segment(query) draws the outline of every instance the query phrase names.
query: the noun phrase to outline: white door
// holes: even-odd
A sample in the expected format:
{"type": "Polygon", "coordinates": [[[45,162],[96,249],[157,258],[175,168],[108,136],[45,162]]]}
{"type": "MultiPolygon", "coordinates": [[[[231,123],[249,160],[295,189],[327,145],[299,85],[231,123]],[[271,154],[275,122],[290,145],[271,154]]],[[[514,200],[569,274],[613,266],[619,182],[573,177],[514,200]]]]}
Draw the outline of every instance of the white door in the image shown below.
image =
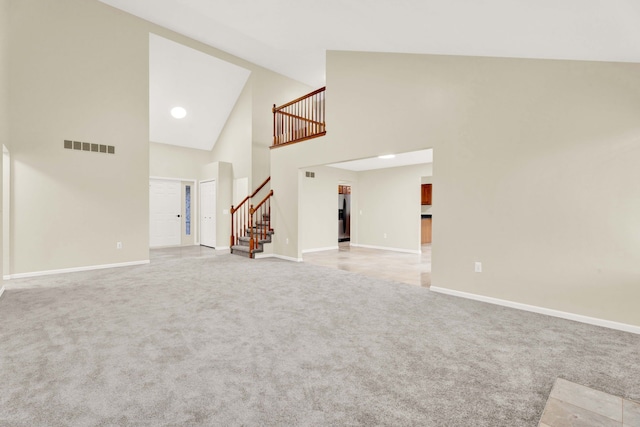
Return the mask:
{"type": "Polygon", "coordinates": [[[181,245],[181,183],[178,181],[160,180],[150,179],[149,196],[150,228],[150,247],[171,246],[181,245]]]}
{"type": "Polygon", "coordinates": [[[200,182],[200,244],[205,246],[212,247],[216,247],[216,217],[215,213],[216,209],[216,193],[215,181],[200,182]]]}

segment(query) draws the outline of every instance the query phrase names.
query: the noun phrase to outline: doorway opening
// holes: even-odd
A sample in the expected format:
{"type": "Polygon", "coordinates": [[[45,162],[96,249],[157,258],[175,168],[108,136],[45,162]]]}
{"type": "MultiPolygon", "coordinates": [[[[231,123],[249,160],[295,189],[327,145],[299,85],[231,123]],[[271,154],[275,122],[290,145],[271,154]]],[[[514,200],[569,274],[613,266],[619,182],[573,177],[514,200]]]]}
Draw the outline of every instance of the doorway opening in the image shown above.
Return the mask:
{"type": "Polygon", "coordinates": [[[338,185],[338,242],[350,242],[351,224],[351,186],[347,185],[338,185]]]}
{"type": "Polygon", "coordinates": [[[431,241],[432,209],[431,192],[426,189],[433,189],[433,149],[427,148],[417,151],[353,160],[312,167],[316,174],[314,181],[301,176],[301,192],[300,229],[317,229],[328,230],[322,233],[306,232],[301,243],[304,261],[352,271],[366,271],[367,275],[385,278],[425,287],[429,287],[431,283],[431,241]],[[335,185],[338,185],[338,248],[329,247],[327,236],[335,227],[335,206],[328,211],[323,208],[335,204],[335,185]],[[349,222],[349,241],[343,242],[346,223],[339,220],[349,222]],[[346,187],[351,187],[353,195],[345,201],[339,196],[349,192],[346,187]],[[313,228],[304,226],[313,223],[313,228]]]}

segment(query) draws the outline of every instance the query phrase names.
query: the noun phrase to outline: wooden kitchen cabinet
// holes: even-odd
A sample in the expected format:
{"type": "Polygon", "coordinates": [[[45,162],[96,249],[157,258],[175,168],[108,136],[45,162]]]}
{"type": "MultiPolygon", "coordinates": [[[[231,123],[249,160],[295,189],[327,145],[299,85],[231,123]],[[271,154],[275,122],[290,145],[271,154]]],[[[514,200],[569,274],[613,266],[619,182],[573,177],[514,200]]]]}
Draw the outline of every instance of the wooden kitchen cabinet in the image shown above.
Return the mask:
{"type": "Polygon", "coordinates": [[[432,239],[432,218],[422,218],[421,221],[421,244],[431,243],[432,239]]]}
{"type": "Polygon", "coordinates": [[[432,184],[422,184],[421,187],[421,204],[424,205],[431,205],[432,203],[432,184]]]}

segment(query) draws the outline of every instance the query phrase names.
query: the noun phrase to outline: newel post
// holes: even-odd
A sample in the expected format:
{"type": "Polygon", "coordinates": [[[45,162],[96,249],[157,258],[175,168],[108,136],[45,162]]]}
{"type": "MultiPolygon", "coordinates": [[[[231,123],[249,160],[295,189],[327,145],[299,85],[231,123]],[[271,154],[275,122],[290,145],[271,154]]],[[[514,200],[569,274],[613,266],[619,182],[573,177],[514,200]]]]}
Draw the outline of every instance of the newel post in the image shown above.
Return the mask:
{"type": "Polygon", "coordinates": [[[254,248],[254,233],[253,224],[254,208],[253,204],[250,205],[249,214],[249,228],[250,232],[249,251],[249,255],[251,256],[253,252],[254,248]]]}
{"type": "Polygon", "coordinates": [[[272,113],[273,111],[273,146],[277,145],[276,128],[276,104],[273,104],[272,113]]]}
{"type": "Polygon", "coordinates": [[[230,243],[230,247],[234,246],[235,245],[234,232],[234,207],[235,206],[231,205],[230,213],[231,221],[231,228],[230,243]]]}

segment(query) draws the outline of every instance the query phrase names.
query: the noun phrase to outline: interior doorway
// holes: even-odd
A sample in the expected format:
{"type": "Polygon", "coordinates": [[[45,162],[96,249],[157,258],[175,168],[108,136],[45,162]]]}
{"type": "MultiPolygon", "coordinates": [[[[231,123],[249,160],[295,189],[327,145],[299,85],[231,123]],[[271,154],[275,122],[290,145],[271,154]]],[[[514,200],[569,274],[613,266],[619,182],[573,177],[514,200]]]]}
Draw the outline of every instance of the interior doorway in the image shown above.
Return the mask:
{"type": "Polygon", "coordinates": [[[351,233],[351,185],[338,185],[338,242],[349,242],[351,233]]]}

